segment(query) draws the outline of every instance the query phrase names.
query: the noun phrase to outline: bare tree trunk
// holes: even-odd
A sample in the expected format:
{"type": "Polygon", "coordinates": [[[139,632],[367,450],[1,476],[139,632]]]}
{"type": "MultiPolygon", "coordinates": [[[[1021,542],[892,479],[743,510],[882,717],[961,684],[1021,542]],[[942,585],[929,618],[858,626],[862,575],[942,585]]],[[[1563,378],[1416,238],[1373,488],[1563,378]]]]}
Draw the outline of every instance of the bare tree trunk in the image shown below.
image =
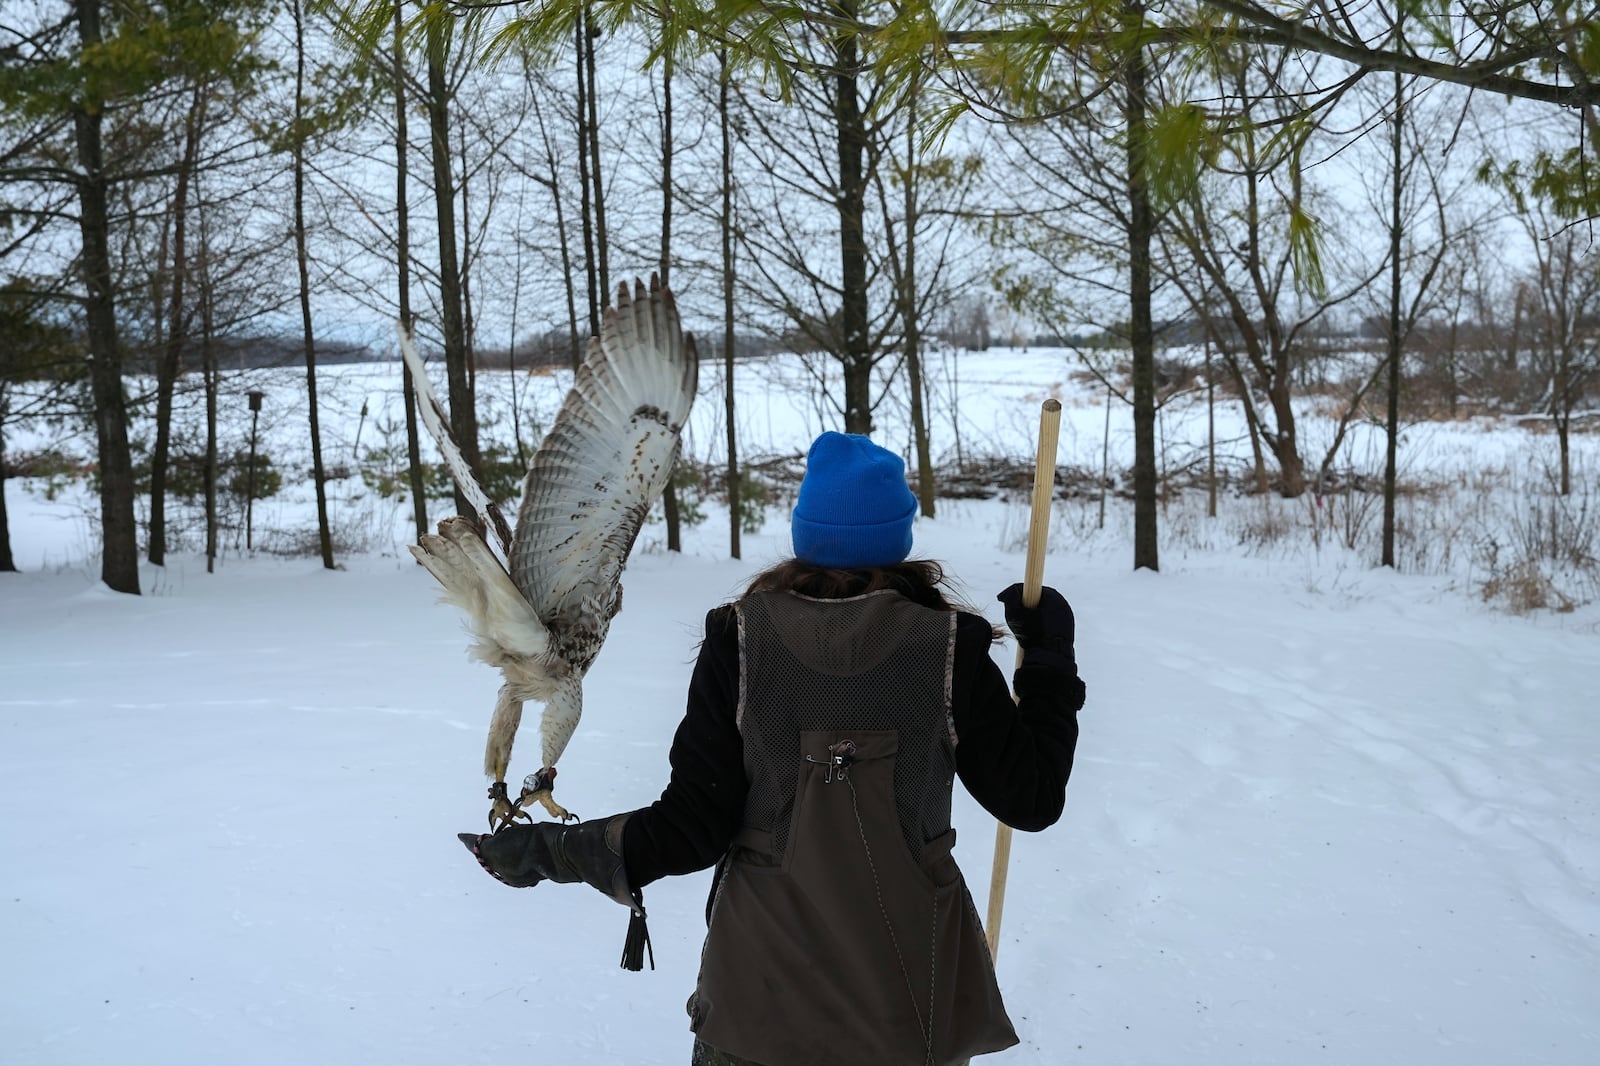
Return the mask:
{"type": "Polygon", "coordinates": [[[1526,295],[1526,287],[1518,283],[1515,293],[1512,328],[1505,357],[1505,370],[1511,374],[1513,387],[1516,391],[1516,395],[1520,397],[1520,357],[1521,331],[1524,314],[1524,303],[1526,295]]]}
{"type": "Polygon", "coordinates": [[[1446,355],[1447,379],[1449,390],[1448,409],[1449,417],[1454,421],[1458,415],[1458,397],[1460,392],[1458,363],[1459,359],[1458,339],[1460,318],[1460,305],[1457,303],[1457,312],[1451,316],[1448,331],[1448,347],[1446,355]]]}
{"type": "Polygon", "coordinates": [[[1269,490],[1269,482],[1261,436],[1259,420],[1255,414],[1253,405],[1246,405],[1247,426],[1252,450],[1253,478],[1256,492],[1264,494],[1269,490]]]}
{"type": "MultiPolygon", "coordinates": [[[[409,151],[403,58],[403,4],[396,0],[393,39],[393,78],[395,90],[396,125],[396,178],[398,309],[400,324],[408,339],[414,338],[414,325],[410,302],[408,163],[409,151]]],[[[410,368],[402,361],[403,399],[405,410],[409,483],[412,497],[414,521],[418,539],[429,532],[426,497],[427,481],[421,460],[416,388],[410,368]]]]}
{"type": "Polygon", "coordinates": [[[1570,431],[1570,420],[1567,416],[1558,420],[1558,436],[1560,460],[1560,496],[1570,496],[1571,492],[1570,431]]]}
{"type": "Polygon", "coordinates": [[[214,573],[220,540],[217,503],[219,370],[215,340],[215,294],[210,267],[211,248],[205,198],[196,175],[196,217],[199,233],[199,257],[196,280],[199,291],[201,366],[205,397],[206,437],[204,464],[205,548],[207,573],[214,573]]]}
{"type": "Polygon", "coordinates": [[[1256,493],[1265,493],[1269,488],[1260,423],[1251,394],[1249,382],[1236,356],[1225,348],[1222,352],[1225,364],[1239,391],[1241,406],[1244,412],[1252,451],[1253,478],[1256,493]]]}
{"type": "MultiPolygon", "coordinates": [[[[460,265],[458,260],[454,188],[449,142],[449,95],[445,66],[447,43],[436,20],[428,21],[428,68],[432,171],[440,256],[440,293],[444,349],[448,383],[451,429],[463,458],[475,477],[482,478],[474,393],[469,379],[460,265]]],[[[477,520],[472,507],[458,486],[455,491],[456,513],[477,520]]]]}
{"type": "Polygon", "coordinates": [[[1109,490],[1109,439],[1113,393],[1108,384],[1104,416],[1102,463],[1097,524],[1097,529],[1104,529],[1107,497],[1109,490]]]}
{"type": "MultiPolygon", "coordinates": [[[[108,190],[102,147],[102,108],[99,100],[81,99],[72,104],[79,169],[77,178],[82,246],[80,266],[86,289],[85,314],[97,440],[97,456],[101,483],[102,581],[113,590],[138,595],[139,584],[133,476],[118,338],[109,245],[108,190]]],[[[100,0],[75,0],[79,37],[85,49],[95,48],[102,42],[100,0]]]]}
{"type": "MultiPolygon", "coordinates": [[[[1126,72],[1127,100],[1130,294],[1131,302],[1130,337],[1134,401],[1133,408],[1135,451],[1134,474],[1134,568],[1159,569],[1157,517],[1158,486],[1155,447],[1154,334],[1152,316],[1151,244],[1155,226],[1148,184],[1148,67],[1142,45],[1134,46],[1126,72]]],[[[1143,0],[1128,0],[1123,9],[1136,29],[1144,20],[1143,0]]]]}
{"type": "Polygon", "coordinates": [[[1570,425],[1571,415],[1577,397],[1571,387],[1571,345],[1564,335],[1556,360],[1552,405],[1555,427],[1558,439],[1560,495],[1569,496],[1571,492],[1570,425]]]}
{"type": "MultiPolygon", "coordinates": [[[[948,364],[947,385],[948,409],[951,415],[950,421],[957,462],[957,469],[963,473],[967,470],[961,432],[960,420],[957,416],[958,404],[960,351],[950,353],[948,364]]],[[[987,351],[987,326],[986,321],[983,327],[983,350],[987,351]]]]}
{"type": "Polygon", "coordinates": [[[1213,518],[1217,517],[1217,493],[1215,431],[1215,385],[1212,360],[1211,345],[1208,337],[1205,343],[1205,369],[1207,388],[1207,414],[1208,430],[1207,453],[1207,516],[1213,518]]]}
{"type": "MultiPolygon", "coordinates": [[[[672,119],[672,61],[670,51],[663,60],[663,103],[661,115],[662,199],[662,216],[658,273],[663,287],[669,283],[671,261],[672,189],[673,146],[672,119]]],[[[681,552],[681,520],[674,482],[677,471],[677,464],[675,459],[673,474],[669,477],[662,496],[668,550],[681,552]]]]}
{"type": "Polygon", "coordinates": [[[200,295],[202,373],[204,381],[206,413],[206,434],[204,479],[207,573],[214,573],[220,539],[217,503],[218,475],[218,423],[219,373],[215,336],[214,292],[209,271],[209,242],[203,212],[200,217],[201,236],[200,295]]]}
{"type": "Polygon", "coordinates": [[[730,517],[730,557],[741,559],[741,490],[737,446],[735,393],[734,383],[735,359],[734,295],[736,279],[733,210],[732,136],[730,116],[730,81],[727,50],[719,50],[719,118],[722,141],[721,170],[722,216],[721,220],[723,308],[723,352],[725,368],[724,402],[727,452],[727,494],[730,517]]]}
{"type": "Polygon", "coordinates": [[[156,565],[164,565],[166,545],[165,505],[170,455],[172,414],[176,381],[181,369],[182,349],[185,337],[184,302],[187,270],[186,243],[188,192],[196,162],[205,89],[197,83],[186,119],[183,156],[178,170],[172,210],[171,283],[167,312],[168,326],[164,349],[157,372],[156,438],[151,459],[148,561],[156,565]]]}
{"type": "MultiPolygon", "coordinates": [[[[596,249],[591,198],[592,190],[589,171],[588,100],[590,89],[587,79],[585,58],[588,42],[586,7],[577,20],[575,35],[577,143],[581,226],[587,287],[590,337],[597,337],[600,333],[600,321],[605,295],[598,278],[596,249]]],[[[582,352],[574,352],[574,370],[579,364],[582,352]]]]}
{"type": "MultiPolygon", "coordinates": [[[[158,356],[165,348],[168,301],[166,294],[167,272],[166,266],[170,261],[172,212],[165,212],[160,217],[160,234],[154,259],[154,267],[150,271],[150,300],[149,304],[150,326],[149,337],[145,346],[158,356]]],[[[132,217],[134,209],[124,193],[123,213],[125,217],[132,217]]]]}
{"type": "Polygon", "coordinates": [[[1265,439],[1279,467],[1281,479],[1280,494],[1285,498],[1299,498],[1306,489],[1304,462],[1299,452],[1295,416],[1292,404],[1292,386],[1289,368],[1286,364],[1273,378],[1267,390],[1267,397],[1272,408],[1276,429],[1265,439]]]}
{"type": "Polygon", "coordinates": [[[909,112],[906,130],[906,172],[903,185],[904,203],[904,261],[901,293],[904,340],[914,446],[917,462],[918,495],[921,516],[935,518],[936,502],[929,436],[923,402],[923,391],[920,336],[916,281],[916,254],[918,215],[916,171],[917,98],[914,88],[908,102],[909,112]]]}
{"type": "MultiPolygon", "coordinates": [[[[1266,393],[1274,409],[1275,430],[1269,441],[1279,465],[1282,482],[1279,490],[1284,498],[1298,498],[1305,490],[1304,466],[1298,447],[1295,416],[1292,402],[1293,374],[1292,354],[1283,342],[1279,308],[1275,305],[1268,311],[1267,330],[1275,370],[1266,393]]],[[[1292,188],[1291,201],[1297,208],[1302,201],[1302,174],[1296,157],[1290,156],[1289,166],[1292,188]]],[[[1252,255],[1258,254],[1259,242],[1252,240],[1252,255]]],[[[1259,209],[1253,206],[1252,213],[1259,220],[1259,209]]]]}
{"type": "Polygon", "coordinates": [[[475,322],[471,293],[471,276],[476,264],[473,256],[471,240],[472,224],[469,199],[471,171],[467,157],[465,131],[464,127],[460,132],[461,183],[460,187],[461,205],[461,247],[460,270],[463,311],[463,334],[468,390],[475,399],[476,392],[476,367],[475,322]]]}
{"type": "MultiPolygon", "coordinates": [[[[1589,278],[1599,278],[1587,250],[1578,248],[1571,232],[1549,242],[1540,254],[1539,295],[1549,359],[1549,408],[1558,443],[1559,467],[1559,494],[1564,497],[1571,493],[1570,420],[1581,394],[1583,368],[1578,360],[1583,344],[1586,323],[1593,318],[1594,288],[1600,289],[1600,282],[1588,282],[1589,278]]],[[[1552,528],[1552,546],[1559,539],[1552,528]]],[[[1552,526],[1556,508],[1552,505],[1552,526]]]]}
{"type": "Polygon", "coordinates": [[[304,193],[305,177],[304,152],[306,135],[304,111],[306,100],[304,90],[305,49],[301,0],[294,0],[293,13],[296,46],[295,131],[293,142],[294,230],[308,390],[308,412],[318,517],[318,538],[324,568],[335,569],[326,494],[326,479],[320,439],[314,334],[310,302],[310,287],[304,211],[304,193]]]}
{"type": "Polygon", "coordinates": [[[664,287],[668,284],[671,265],[671,242],[673,215],[673,173],[674,155],[673,132],[673,99],[672,94],[674,67],[672,56],[669,51],[662,59],[662,100],[660,142],[662,165],[662,197],[659,266],[659,276],[664,287]]]}
{"type": "MultiPolygon", "coordinates": [[[[6,476],[4,466],[4,421],[0,418],[0,572],[17,572],[9,535],[9,524],[5,493],[6,476]]],[[[5,393],[8,383],[0,380],[0,414],[5,411],[5,393]]]]}
{"type": "Polygon", "coordinates": [[[510,391],[512,428],[518,467],[525,470],[529,464],[529,458],[523,441],[515,356],[518,335],[517,330],[523,274],[523,233],[525,184],[519,184],[515,230],[515,246],[512,293],[507,354],[507,368],[510,391]]]}
{"type": "Polygon", "coordinates": [[[597,263],[597,273],[601,310],[610,303],[612,297],[609,280],[608,235],[605,212],[605,194],[599,140],[595,41],[601,32],[593,25],[592,8],[586,3],[584,13],[585,36],[583,52],[588,90],[587,97],[588,118],[587,127],[590,158],[590,177],[593,184],[593,201],[597,263]]]}
{"type": "Polygon", "coordinates": [[[1381,565],[1395,568],[1395,498],[1397,469],[1398,415],[1402,330],[1400,305],[1401,294],[1402,194],[1403,189],[1402,152],[1403,110],[1401,74],[1394,73],[1394,113],[1392,121],[1392,169],[1390,237],[1390,293],[1385,440],[1381,565]]]}
{"type": "Polygon", "coordinates": [[[842,300],[840,351],[844,380],[844,428],[846,433],[869,434],[872,428],[870,387],[872,361],[868,336],[867,254],[865,227],[865,177],[862,163],[869,138],[858,95],[859,41],[850,27],[858,19],[858,0],[836,0],[835,9],[842,25],[833,47],[835,58],[835,114],[837,139],[842,300]]]}

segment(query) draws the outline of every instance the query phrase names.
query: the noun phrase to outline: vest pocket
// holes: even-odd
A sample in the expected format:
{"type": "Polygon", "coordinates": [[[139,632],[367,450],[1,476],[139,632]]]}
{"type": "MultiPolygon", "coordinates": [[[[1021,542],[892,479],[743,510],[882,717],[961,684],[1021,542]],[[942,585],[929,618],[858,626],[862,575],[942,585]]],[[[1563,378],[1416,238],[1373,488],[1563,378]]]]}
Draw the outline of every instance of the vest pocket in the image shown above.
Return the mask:
{"type": "Polygon", "coordinates": [[[955,885],[942,889],[914,858],[902,831],[894,787],[898,733],[891,731],[801,732],[802,769],[785,860],[788,872],[824,924],[830,948],[853,980],[852,1000],[866,1006],[900,1049],[926,1048],[944,1022],[934,1017],[939,914],[948,911],[955,885]]]}
{"type": "Polygon", "coordinates": [[[796,786],[782,861],[784,870],[793,874],[797,863],[818,863],[815,869],[826,871],[860,850],[863,839],[880,836],[885,825],[899,835],[893,786],[898,734],[892,730],[869,731],[800,731],[796,786]],[[809,849],[816,853],[802,857],[800,853],[809,849]]]}
{"type": "Polygon", "coordinates": [[[816,842],[818,855],[809,860],[827,866],[845,860],[853,850],[880,882],[887,876],[898,885],[908,880],[932,892],[957,884],[961,876],[952,855],[956,831],[949,829],[924,844],[920,860],[907,845],[894,786],[899,736],[894,730],[876,731],[801,731],[800,738],[801,759],[783,866],[792,872],[801,840],[816,842]]]}
{"type": "Polygon", "coordinates": [[[802,732],[795,798],[778,866],[761,861],[777,850],[762,832],[742,830],[721,878],[707,939],[692,1026],[703,1041],[753,1061],[919,1066],[930,1057],[938,1064],[1015,1044],[977,928],[969,919],[965,889],[951,854],[953,830],[926,844],[919,864],[901,831],[893,786],[898,738],[894,731],[802,732]]]}

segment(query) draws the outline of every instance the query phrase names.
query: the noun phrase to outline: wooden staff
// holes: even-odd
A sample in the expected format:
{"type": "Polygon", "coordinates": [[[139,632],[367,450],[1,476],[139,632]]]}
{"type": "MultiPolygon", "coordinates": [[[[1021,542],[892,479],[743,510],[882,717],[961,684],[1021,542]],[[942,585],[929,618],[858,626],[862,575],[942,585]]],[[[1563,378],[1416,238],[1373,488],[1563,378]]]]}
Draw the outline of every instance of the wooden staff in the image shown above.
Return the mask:
{"type": "MultiPolygon", "coordinates": [[[[1047,536],[1049,527],[1061,409],[1060,402],[1052,398],[1044,401],[1041,410],[1022,598],[1024,607],[1037,607],[1041,597],[1047,536]]],[[[991,960],[997,959],[1012,836],[1012,827],[998,822],[986,926],[991,960]]],[[[1019,643],[1016,660],[1020,667],[1023,651],[1019,643]]]]}

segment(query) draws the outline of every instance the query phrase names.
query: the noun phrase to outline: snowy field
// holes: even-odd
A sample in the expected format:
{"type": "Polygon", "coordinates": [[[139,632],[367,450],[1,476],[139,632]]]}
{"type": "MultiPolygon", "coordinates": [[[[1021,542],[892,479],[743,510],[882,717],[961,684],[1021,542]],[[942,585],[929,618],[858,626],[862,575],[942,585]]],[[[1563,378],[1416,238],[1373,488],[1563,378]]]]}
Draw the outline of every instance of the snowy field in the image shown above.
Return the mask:
{"type": "MultiPolygon", "coordinates": [[[[618,970],[626,912],[581,885],[511,890],[483,875],[453,836],[484,825],[481,751],[497,676],[465,658],[461,627],[402,549],[410,508],[374,497],[354,476],[336,485],[336,527],[361,548],[330,573],[311,560],[227,548],[214,575],[192,551],[143,574],[143,598],[99,588],[80,492],[6,482],[20,574],[0,575],[0,925],[0,1062],[7,1066],[355,1064],[684,1064],[708,872],[648,889],[656,971],[618,970]]],[[[1161,574],[1130,573],[1126,505],[1113,498],[1105,531],[1095,531],[1092,504],[1061,504],[1045,576],[1074,602],[1088,703],[1064,820],[1014,843],[998,973],[1023,1044],[984,1063],[1223,1066],[1590,1066],[1600,1058],[1600,610],[1512,616],[1485,606],[1465,570],[1390,574],[1333,545],[1245,551],[1237,537],[1261,502],[1227,496],[1214,534],[1198,518],[1167,515],[1161,574]]],[[[586,686],[586,716],[561,764],[562,801],[588,818],[644,805],[660,791],[704,612],[789,548],[781,512],[728,561],[724,517],[713,510],[673,556],[649,526],[626,573],[627,603],[586,686]]],[[[958,392],[964,449],[1025,456],[1041,397],[1064,395],[1061,461],[1098,469],[1105,412],[1059,353],[1034,352],[945,367],[934,386],[958,392]]],[[[973,604],[1000,620],[993,594],[1022,575],[1023,501],[947,501],[916,529],[917,554],[946,560],[973,604]]],[[[1443,478],[1539,464],[1552,439],[1485,423],[1410,429],[1410,469],[1443,478]]],[[[749,371],[740,429],[752,455],[796,451],[828,421],[807,401],[804,369],[783,361],[749,371]]],[[[385,368],[341,368],[327,374],[329,454],[352,460],[363,400],[365,449],[392,403],[395,379],[385,368]]],[[[988,888],[994,823],[958,791],[958,856],[982,911],[988,888]]],[[[287,471],[298,471],[293,377],[270,380],[262,439],[287,471]]],[[[307,491],[297,472],[256,513],[258,545],[304,533],[307,491]]],[[[708,363],[691,447],[703,459],[718,454],[720,370],[708,363]]],[[[1190,405],[1164,417],[1169,452],[1204,444],[1204,410],[1190,405]]],[[[524,378],[526,423],[552,417],[562,381],[524,378]]],[[[1129,450],[1125,413],[1113,412],[1113,468],[1129,450]]],[[[903,441],[903,416],[886,407],[881,439],[903,441]]],[[[934,421],[946,449],[958,424],[944,402],[934,421]]],[[[1579,441],[1583,477],[1597,469],[1593,436],[1579,441]]],[[[228,449],[249,430],[233,415],[228,449]]]]}

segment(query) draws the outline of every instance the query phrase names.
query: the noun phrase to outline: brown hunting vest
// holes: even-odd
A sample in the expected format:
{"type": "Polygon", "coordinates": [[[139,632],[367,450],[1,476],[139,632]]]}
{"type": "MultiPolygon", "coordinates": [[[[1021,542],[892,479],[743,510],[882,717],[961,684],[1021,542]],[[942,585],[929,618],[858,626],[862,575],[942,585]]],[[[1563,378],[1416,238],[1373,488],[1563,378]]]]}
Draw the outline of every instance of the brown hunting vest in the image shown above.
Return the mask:
{"type": "Polygon", "coordinates": [[[951,853],[955,835],[949,816],[955,764],[950,692],[956,617],[885,591],[845,600],[819,601],[792,594],[751,594],[738,608],[740,664],[738,719],[749,786],[742,829],[720,867],[692,1015],[699,1040],[763,1066],[941,1066],[1015,1045],[1018,1039],[1005,1012],[977,914],[951,853]]]}

